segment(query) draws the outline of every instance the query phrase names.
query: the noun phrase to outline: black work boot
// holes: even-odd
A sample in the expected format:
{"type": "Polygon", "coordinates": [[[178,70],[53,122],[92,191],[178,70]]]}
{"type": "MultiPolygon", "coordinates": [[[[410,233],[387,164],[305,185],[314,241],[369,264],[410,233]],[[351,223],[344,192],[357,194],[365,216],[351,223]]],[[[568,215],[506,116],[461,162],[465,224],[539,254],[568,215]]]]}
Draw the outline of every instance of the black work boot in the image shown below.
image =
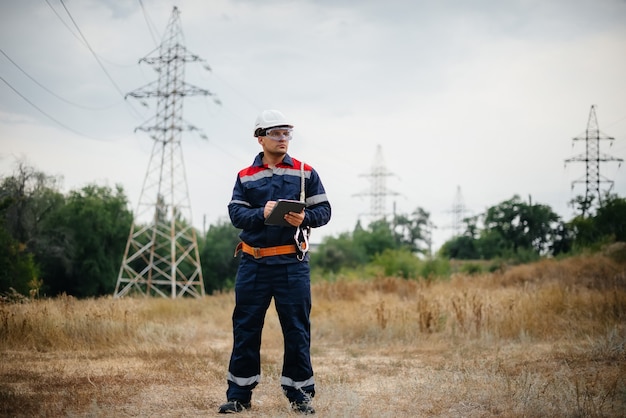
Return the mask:
{"type": "Polygon", "coordinates": [[[310,415],[315,414],[315,410],[311,405],[309,401],[303,400],[304,401],[296,402],[291,402],[291,406],[292,410],[299,413],[303,415],[310,415]]]}
{"type": "Polygon", "coordinates": [[[251,402],[242,402],[238,400],[233,399],[220,406],[218,413],[238,413],[251,408],[251,402]]]}

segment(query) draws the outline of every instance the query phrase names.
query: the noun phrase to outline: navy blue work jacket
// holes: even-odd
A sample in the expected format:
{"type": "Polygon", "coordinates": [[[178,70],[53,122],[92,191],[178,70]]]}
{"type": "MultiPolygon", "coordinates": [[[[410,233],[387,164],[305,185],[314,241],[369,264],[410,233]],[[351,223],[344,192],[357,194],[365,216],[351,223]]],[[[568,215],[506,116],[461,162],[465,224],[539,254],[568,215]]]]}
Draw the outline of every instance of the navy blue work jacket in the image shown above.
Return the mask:
{"type": "MultiPolygon", "coordinates": [[[[232,223],[236,228],[243,229],[239,236],[241,240],[253,247],[268,247],[291,244],[295,244],[294,235],[296,231],[295,227],[289,227],[265,225],[264,208],[267,201],[274,201],[281,199],[300,200],[301,186],[301,168],[304,164],[305,192],[305,217],[301,227],[309,227],[314,228],[322,226],[329,222],[331,215],[331,207],[324,188],[317,172],[310,166],[288,155],[273,169],[262,163],[263,151],[256,156],[253,164],[238,173],[233,192],[232,198],[228,206],[229,215],[232,223]]],[[[273,256],[257,259],[258,263],[279,264],[298,262],[295,254],[273,256]]],[[[247,254],[243,254],[244,257],[252,257],[247,254]]]]}

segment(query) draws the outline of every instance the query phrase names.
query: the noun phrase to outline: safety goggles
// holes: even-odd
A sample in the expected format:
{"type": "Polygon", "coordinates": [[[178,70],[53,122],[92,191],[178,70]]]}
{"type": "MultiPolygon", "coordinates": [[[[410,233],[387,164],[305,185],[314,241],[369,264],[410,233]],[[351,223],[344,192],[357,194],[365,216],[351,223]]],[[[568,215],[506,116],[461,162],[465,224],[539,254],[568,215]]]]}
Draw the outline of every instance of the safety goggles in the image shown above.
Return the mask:
{"type": "Polygon", "coordinates": [[[265,135],[271,139],[276,141],[285,140],[290,141],[292,138],[292,134],[293,128],[277,127],[275,128],[271,128],[267,129],[265,135]]]}

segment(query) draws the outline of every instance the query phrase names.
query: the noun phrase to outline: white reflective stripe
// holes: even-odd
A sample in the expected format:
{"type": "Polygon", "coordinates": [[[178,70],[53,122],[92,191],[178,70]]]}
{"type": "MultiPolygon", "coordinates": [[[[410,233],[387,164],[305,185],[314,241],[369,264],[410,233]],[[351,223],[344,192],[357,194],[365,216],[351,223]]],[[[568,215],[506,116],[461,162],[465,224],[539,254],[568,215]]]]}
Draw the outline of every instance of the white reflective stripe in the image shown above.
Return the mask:
{"type": "Polygon", "coordinates": [[[281,385],[293,387],[297,389],[299,389],[303,387],[310,386],[315,384],[314,376],[304,381],[297,382],[292,379],[285,376],[281,376],[281,385]]]}
{"type": "Polygon", "coordinates": [[[241,204],[246,206],[251,207],[250,203],[249,203],[245,201],[239,200],[232,200],[231,199],[230,204],[241,204]]]}
{"type": "Polygon", "coordinates": [[[301,170],[292,168],[286,168],[280,167],[274,169],[273,173],[279,175],[287,175],[292,176],[299,177],[303,176],[308,179],[311,175],[311,172],[302,170],[304,174],[301,174],[301,170]]]}
{"type": "Polygon", "coordinates": [[[273,173],[272,170],[265,169],[265,170],[257,172],[257,173],[251,175],[247,175],[240,178],[241,182],[244,183],[257,180],[268,177],[272,177],[273,173]]]}
{"type": "Polygon", "coordinates": [[[321,194],[313,196],[306,198],[306,200],[307,206],[311,206],[320,203],[328,201],[327,195],[325,194],[321,194]]]}
{"type": "Polygon", "coordinates": [[[236,377],[229,372],[228,371],[227,380],[231,381],[235,383],[239,386],[247,386],[260,382],[261,375],[257,375],[250,377],[246,378],[240,377],[236,377]]]}

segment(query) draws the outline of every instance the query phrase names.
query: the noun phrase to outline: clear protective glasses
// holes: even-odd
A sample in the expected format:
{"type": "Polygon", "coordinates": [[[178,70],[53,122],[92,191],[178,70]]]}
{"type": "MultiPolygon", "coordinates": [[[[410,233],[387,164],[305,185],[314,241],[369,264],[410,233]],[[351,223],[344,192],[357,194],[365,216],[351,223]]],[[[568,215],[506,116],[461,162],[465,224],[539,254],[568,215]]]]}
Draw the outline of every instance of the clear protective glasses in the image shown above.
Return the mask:
{"type": "Polygon", "coordinates": [[[290,141],[292,138],[292,133],[293,129],[286,127],[278,127],[272,128],[267,129],[265,135],[271,139],[277,141],[283,140],[290,141]]]}

